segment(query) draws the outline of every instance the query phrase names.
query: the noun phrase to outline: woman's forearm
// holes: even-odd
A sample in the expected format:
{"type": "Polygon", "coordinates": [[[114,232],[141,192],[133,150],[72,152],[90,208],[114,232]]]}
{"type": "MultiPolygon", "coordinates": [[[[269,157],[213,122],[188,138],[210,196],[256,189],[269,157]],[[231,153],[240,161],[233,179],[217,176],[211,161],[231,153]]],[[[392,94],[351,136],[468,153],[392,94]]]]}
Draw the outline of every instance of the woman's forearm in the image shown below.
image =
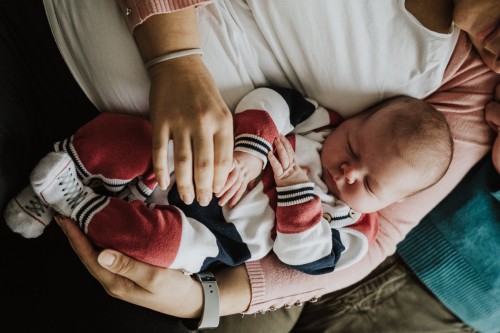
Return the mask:
{"type": "Polygon", "coordinates": [[[200,46],[195,10],[194,6],[193,7],[167,14],[154,15],[148,19],[134,30],[134,36],[143,59],[147,61],[158,56],[177,51],[186,49],[199,48],[200,46]]]}
{"type": "MultiPolygon", "coordinates": [[[[150,291],[151,298],[145,297],[137,293],[131,293],[125,297],[121,297],[130,302],[164,313],[181,318],[200,318],[204,307],[203,291],[200,283],[190,275],[186,275],[178,270],[164,270],[152,280],[148,280],[148,284],[146,289],[150,291]]],[[[250,285],[248,275],[244,265],[241,265],[214,272],[218,284],[219,292],[219,302],[220,316],[242,313],[249,307],[251,296],[250,285]]]]}
{"type": "Polygon", "coordinates": [[[215,273],[218,283],[220,298],[220,314],[221,316],[245,312],[249,306],[251,298],[251,292],[250,283],[247,271],[244,265],[228,268],[215,273]]]}

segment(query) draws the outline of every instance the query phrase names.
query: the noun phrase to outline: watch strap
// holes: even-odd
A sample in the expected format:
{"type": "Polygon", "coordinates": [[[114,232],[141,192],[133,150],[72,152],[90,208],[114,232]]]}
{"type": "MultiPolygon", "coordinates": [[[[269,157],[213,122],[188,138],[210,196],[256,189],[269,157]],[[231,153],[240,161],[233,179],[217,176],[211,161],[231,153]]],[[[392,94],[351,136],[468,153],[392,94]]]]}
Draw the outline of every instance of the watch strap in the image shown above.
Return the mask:
{"type": "Polygon", "coordinates": [[[219,311],[219,293],[216,279],[213,273],[209,272],[201,272],[193,274],[194,278],[201,283],[203,294],[203,310],[201,318],[197,324],[195,320],[184,320],[184,325],[189,329],[210,329],[217,328],[219,324],[219,320],[220,316],[219,311]]]}

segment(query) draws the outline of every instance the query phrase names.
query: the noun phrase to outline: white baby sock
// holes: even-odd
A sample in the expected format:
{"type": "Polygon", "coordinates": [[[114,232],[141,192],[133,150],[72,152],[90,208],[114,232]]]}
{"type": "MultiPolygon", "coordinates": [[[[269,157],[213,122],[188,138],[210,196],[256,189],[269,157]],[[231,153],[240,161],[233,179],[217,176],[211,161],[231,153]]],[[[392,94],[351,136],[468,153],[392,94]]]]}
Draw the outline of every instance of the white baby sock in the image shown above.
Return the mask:
{"type": "Polygon", "coordinates": [[[41,235],[46,227],[51,221],[55,214],[55,211],[50,207],[40,200],[40,198],[36,195],[31,186],[27,186],[9,202],[4,213],[4,217],[9,228],[13,231],[21,235],[26,238],[35,238],[41,235]]]}
{"type": "Polygon", "coordinates": [[[42,201],[54,208],[56,211],[65,216],[72,217],[72,213],[91,199],[97,196],[91,188],[83,185],[77,175],[74,163],[68,154],[63,152],[51,152],[42,159],[32,172],[30,178],[34,192],[39,196],[42,201]]]}

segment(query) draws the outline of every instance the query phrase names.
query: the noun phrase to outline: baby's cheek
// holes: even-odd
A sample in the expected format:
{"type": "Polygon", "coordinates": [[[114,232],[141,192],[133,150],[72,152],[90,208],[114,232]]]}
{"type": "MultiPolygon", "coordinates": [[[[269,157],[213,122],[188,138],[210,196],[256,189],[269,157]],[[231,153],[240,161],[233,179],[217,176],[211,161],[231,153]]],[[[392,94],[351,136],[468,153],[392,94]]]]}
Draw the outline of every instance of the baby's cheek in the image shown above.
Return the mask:
{"type": "Polygon", "coordinates": [[[351,185],[345,184],[340,190],[340,199],[350,206],[354,210],[365,213],[376,211],[379,204],[378,200],[374,200],[374,198],[369,196],[365,191],[357,186],[359,184],[351,185]]]}

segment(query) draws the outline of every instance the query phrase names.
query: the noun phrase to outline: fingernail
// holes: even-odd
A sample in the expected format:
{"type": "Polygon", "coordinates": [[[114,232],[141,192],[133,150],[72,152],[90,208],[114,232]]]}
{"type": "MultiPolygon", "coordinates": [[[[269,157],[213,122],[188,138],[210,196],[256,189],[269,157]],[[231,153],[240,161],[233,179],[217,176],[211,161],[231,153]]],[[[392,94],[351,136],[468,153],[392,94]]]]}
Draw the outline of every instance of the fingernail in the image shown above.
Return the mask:
{"type": "Polygon", "coordinates": [[[104,252],[102,252],[98,257],[98,262],[103,266],[112,266],[115,261],[116,257],[115,255],[110,253],[104,252]]]}
{"type": "Polygon", "coordinates": [[[214,193],[217,193],[221,191],[221,186],[219,185],[217,186],[215,186],[214,191],[214,193]]]}
{"type": "Polygon", "coordinates": [[[194,198],[193,197],[191,194],[184,194],[182,195],[181,196],[182,200],[185,204],[189,204],[188,205],[192,203],[194,198]]]}
{"type": "Polygon", "coordinates": [[[211,199],[207,196],[202,196],[198,198],[198,201],[201,206],[207,206],[209,204],[210,200],[211,199]]]}
{"type": "Polygon", "coordinates": [[[55,215],[54,218],[59,227],[61,228],[64,233],[66,233],[65,225],[64,225],[63,221],[63,217],[60,215],[55,215]]]}

